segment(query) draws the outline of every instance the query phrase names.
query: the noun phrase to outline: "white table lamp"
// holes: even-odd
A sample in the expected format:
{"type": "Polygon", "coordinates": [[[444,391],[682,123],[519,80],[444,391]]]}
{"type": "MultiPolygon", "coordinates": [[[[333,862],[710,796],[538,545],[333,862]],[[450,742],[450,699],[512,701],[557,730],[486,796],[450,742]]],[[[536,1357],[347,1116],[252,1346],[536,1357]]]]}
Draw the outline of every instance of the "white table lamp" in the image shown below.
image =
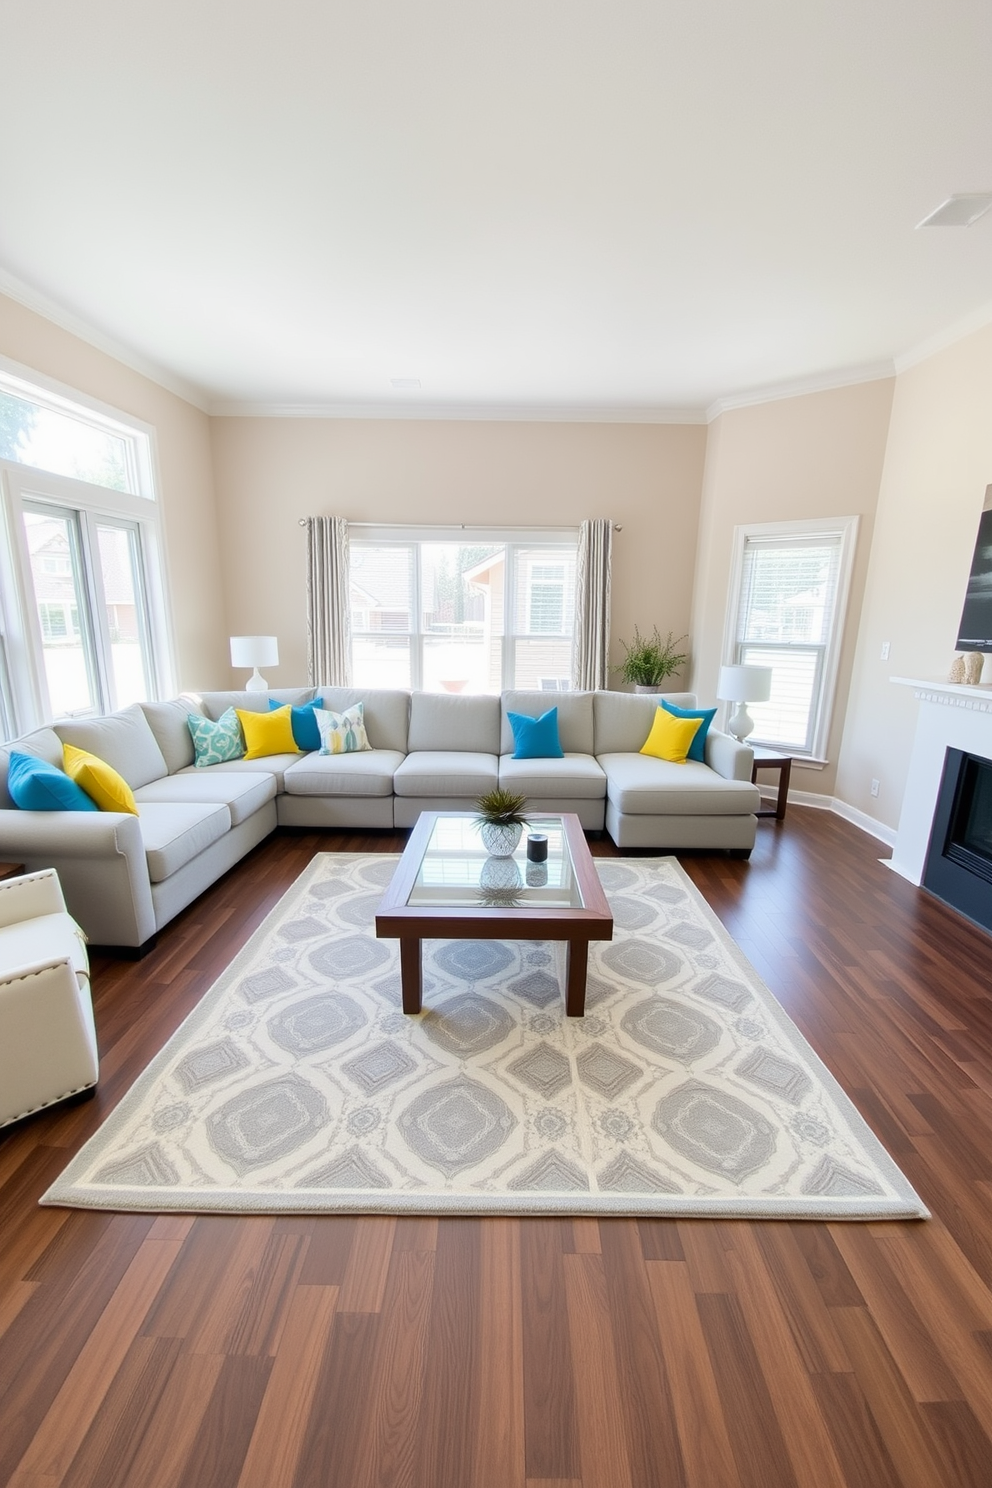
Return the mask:
{"type": "Polygon", "coordinates": [[[277,666],[279,661],[277,637],[271,636],[231,636],[230,641],[231,663],[235,668],[252,668],[252,674],[245,685],[247,691],[266,691],[269,686],[258,670],[260,666],[277,666]]]}
{"type": "Polygon", "coordinates": [[[728,721],[727,729],[741,743],[752,731],[755,723],[747,712],[746,703],[768,701],[771,695],[772,667],[745,665],[721,666],[717,694],[720,699],[740,704],[738,709],[728,721]]]}

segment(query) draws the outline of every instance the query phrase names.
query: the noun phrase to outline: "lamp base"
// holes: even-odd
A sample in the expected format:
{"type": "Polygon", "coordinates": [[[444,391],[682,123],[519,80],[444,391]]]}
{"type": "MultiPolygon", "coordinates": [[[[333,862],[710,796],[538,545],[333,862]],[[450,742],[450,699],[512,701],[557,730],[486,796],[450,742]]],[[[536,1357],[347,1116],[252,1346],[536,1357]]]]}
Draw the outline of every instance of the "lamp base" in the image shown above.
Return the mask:
{"type": "Polygon", "coordinates": [[[739,742],[743,742],[753,730],[755,723],[747,711],[746,704],[741,702],[737,710],[728,721],[727,728],[729,733],[739,742]]]}
{"type": "Polygon", "coordinates": [[[268,691],[268,684],[255,667],[251,676],[245,684],[245,690],[250,691],[268,691]]]}

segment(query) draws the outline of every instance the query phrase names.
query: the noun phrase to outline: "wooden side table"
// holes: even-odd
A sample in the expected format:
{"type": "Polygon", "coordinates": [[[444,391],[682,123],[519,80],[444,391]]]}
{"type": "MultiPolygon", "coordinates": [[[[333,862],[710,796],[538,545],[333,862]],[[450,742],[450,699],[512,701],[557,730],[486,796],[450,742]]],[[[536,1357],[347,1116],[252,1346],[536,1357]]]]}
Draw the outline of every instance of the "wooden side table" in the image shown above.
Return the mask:
{"type": "Polygon", "coordinates": [[[752,782],[757,784],[758,770],[777,770],[779,774],[778,792],[775,807],[759,809],[755,814],[759,817],[773,817],[779,821],[785,818],[791,772],[792,757],[769,749],[755,747],[752,774],[752,782]]]}
{"type": "Polygon", "coordinates": [[[4,862],[0,862],[0,881],[20,875],[24,873],[24,865],[15,863],[4,862]]]}

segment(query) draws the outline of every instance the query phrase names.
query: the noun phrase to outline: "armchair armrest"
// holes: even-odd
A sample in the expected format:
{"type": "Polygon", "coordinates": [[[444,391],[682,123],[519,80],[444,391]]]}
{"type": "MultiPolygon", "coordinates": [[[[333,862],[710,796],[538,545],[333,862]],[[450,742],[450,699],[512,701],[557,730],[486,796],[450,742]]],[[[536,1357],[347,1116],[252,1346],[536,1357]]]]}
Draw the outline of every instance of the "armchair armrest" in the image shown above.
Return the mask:
{"type": "Polygon", "coordinates": [[[754,755],[751,747],[739,742],[731,736],[711,728],[707,735],[705,746],[705,763],[724,779],[751,782],[754,755]]]}
{"type": "Polygon", "coordinates": [[[67,911],[57,874],[51,868],[0,882],[0,928],[42,916],[67,911]]]}

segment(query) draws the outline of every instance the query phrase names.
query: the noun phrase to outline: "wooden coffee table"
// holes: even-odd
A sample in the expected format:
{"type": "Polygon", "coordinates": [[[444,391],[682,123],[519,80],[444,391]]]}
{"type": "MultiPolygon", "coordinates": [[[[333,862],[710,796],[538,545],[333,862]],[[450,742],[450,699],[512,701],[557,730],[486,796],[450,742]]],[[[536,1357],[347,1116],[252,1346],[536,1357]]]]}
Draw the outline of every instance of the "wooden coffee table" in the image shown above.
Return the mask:
{"type": "Polygon", "coordinates": [[[512,859],[491,859],[484,850],[472,814],[424,811],[418,819],[375,918],[377,938],[399,938],[403,1012],[418,1013],[422,1007],[422,939],[456,939],[559,940],[567,944],[565,1008],[567,1016],[580,1017],[584,1012],[589,941],[613,939],[613,918],[577,815],[533,817],[530,829],[547,833],[549,848],[547,864],[529,864],[526,855],[527,829],[512,859]]]}

